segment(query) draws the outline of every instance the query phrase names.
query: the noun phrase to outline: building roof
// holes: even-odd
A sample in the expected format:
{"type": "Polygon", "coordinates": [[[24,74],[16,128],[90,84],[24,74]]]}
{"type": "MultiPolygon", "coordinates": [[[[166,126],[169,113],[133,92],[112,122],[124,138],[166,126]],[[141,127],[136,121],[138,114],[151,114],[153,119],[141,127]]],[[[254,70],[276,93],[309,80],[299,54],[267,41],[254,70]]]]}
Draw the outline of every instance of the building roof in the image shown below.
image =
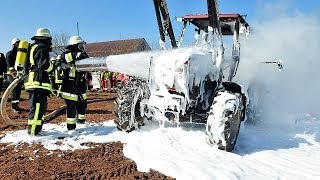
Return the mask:
{"type": "Polygon", "coordinates": [[[119,40],[103,42],[91,43],[86,44],[86,50],[85,50],[90,57],[99,57],[112,55],[116,55],[129,53],[147,50],[148,50],[152,49],[150,47],[144,38],[136,38],[138,39],[119,40]]]}

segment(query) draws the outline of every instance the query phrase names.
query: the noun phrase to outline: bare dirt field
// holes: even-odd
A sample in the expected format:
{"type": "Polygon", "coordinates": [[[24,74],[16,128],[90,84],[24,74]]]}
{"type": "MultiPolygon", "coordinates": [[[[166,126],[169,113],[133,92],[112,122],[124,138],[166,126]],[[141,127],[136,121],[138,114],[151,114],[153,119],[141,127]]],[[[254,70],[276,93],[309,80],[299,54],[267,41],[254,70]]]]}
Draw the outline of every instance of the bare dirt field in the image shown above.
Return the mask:
{"type": "MultiPolygon", "coordinates": [[[[69,151],[50,151],[44,148],[40,145],[21,144],[17,146],[5,144],[0,144],[0,179],[174,179],[172,178],[153,170],[147,173],[139,172],[135,163],[123,155],[123,145],[119,142],[104,144],[87,144],[92,148],[83,150],[69,151]]],[[[87,120],[91,122],[99,122],[114,119],[113,108],[113,100],[116,93],[96,92],[89,92],[89,99],[101,99],[101,101],[89,104],[88,111],[87,120]]],[[[9,117],[22,120],[27,120],[28,108],[28,95],[23,92],[20,106],[23,110],[21,114],[17,115],[10,112],[9,117]]],[[[50,97],[48,100],[48,112],[51,112],[65,104],[64,101],[55,97],[50,97]]],[[[25,126],[19,127],[9,126],[3,125],[3,120],[0,116],[0,134],[4,134],[7,131],[22,129],[26,128],[25,126]]],[[[51,120],[50,123],[60,123],[65,121],[65,111],[62,111],[57,117],[51,120]]]]}

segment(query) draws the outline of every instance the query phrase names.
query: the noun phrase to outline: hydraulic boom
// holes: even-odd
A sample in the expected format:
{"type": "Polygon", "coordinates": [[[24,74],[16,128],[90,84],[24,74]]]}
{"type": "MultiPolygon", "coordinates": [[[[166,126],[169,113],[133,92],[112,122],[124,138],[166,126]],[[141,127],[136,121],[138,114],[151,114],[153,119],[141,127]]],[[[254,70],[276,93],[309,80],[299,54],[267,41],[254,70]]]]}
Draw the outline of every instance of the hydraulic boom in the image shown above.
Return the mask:
{"type": "Polygon", "coordinates": [[[172,48],[176,48],[178,47],[177,44],[172,26],[170,18],[168,9],[167,4],[165,0],[153,0],[158,24],[160,36],[160,40],[164,43],[165,41],[165,37],[168,36],[169,36],[171,42],[172,48]]]}

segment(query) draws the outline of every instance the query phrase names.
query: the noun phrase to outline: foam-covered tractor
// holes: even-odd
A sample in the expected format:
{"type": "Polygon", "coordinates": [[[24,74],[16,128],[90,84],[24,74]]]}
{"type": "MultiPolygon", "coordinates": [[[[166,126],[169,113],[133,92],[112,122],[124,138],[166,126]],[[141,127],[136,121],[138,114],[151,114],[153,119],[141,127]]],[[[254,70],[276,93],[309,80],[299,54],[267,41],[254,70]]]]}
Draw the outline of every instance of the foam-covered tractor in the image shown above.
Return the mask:
{"type": "Polygon", "coordinates": [[[211,59],[211,53],[197,49],[190,48],[188,49],[179,49],[173,50],[164,54],[152,61],[150,69],[150,75],[147,80],[137,77],[130,77],[129,81],[125,85],[121,83],[118,84],[118,95],[116,100],[114,109],[116,116],[115,122],[117,125],[118,129],[129,132],[143,125],[144,121],[153,119],[159,121],[163,124],[167,122],[179,124],[182,123],[202,123],[206,124],[206,131],[210,142],[217,144],[219,148],[228,151],[233,150],[239,131],[241,121],[245,119],[246,103],[246,97],[242,91],[241,86],[233,82],[223,81],[223,75],[221,70],[219,70],[211,59]]]}
{"type": "MultiPolygon", "coordinates": [[[[208,14],[199,15],[187,15],[181,18],[185,28],[187,24],[194,24],[200,32],[204,33],[202,41],[193,47],[185,48],[179,48],[182,37],[177,41],[171,39],[174,37],[171,25],[159,27],[161,33],[168,32],[171,40],[172,49],[163,51],[161,55],[155,58],[151,58],[150,62],[148,78],[144,78],[131,76],[128,82],[118,84],[118,94],[115,104],[114,111],[116,115],[115,122],[119,130],[129,132],[144,125],[144,122],[148,120],[157,120],[162,124],[169,123],[178,125],[182,123],[202,123],[206,125],[206,132],[209,142],[216,145],[219,149],[227,151],[232,151],[236,143],[240,128],[240,124],[245,118],[247,100],[240,85],[231,80],[236,74],[240,58],[240,50],[239,35],[242,30],[248,31],[248,25],[241,15],[237,14],[217,14],[216,1],[208,1],[208,14]],[[232,49],[232,58],[228,60],[224,59],[223,35],[232,35],[234,41],[232,49]]],[[[167,8],[163,0],[154,0],[159,24],[163,18],[165,23],[170,22],[169,16],[163,8],[167,8]],[[158,2],[162,5],[157,6],[158,2]]]]}
{"type": "Polygon", "coordinates": [[[249,31],[249,25],[240,14],[219,14],[216,0],[207,0],[208,14],[187,15],[177,18],[183,24],[179,39],[175,38],[167,6],[165,0],[153,0],[160,33],[160,46],[163,51],[151,51],[86,59],[76,62],[77,69],[88,71],[111,71],[123,74],[117,84],[117,96],[114,109],[116,115],[115,122],[119,130],[129,132],[142,126],[149,120],[159,121],[161,125],[171,124],[182,125],[186,123],[205,124],[208,142],[216,145],[220,149],[231,152],[235,146],[239,132],[241,122],[245,120],[247,99],[241,86],[233,81],[238,69],[240,58],[240,40],[242,35],[247,35],[249,31]],[[196,27],[195,42],[192,46],[180,47],[188,24],[196,27]],[[223,42],[224,38],[229,38],[232,45],[230,58],[225,58],[223,42]],[[167,48],[166,37],[170,38],[171,48],[167,48]]]}

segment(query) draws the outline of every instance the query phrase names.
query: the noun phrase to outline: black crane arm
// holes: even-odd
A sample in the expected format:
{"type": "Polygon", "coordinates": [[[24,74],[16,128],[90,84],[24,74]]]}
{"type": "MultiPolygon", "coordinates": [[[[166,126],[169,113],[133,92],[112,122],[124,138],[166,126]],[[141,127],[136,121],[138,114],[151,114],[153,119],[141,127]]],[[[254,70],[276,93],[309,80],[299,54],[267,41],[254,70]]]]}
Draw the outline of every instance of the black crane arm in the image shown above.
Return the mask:
{"type": "Polygon", "coordinates": [[[221,30],[221,28],[218,15],[219,11],[218,13],[218,5],[216,0],[207,0],[208,11],[209,25],[211,27],[214,29],[217,29],[220,35],[222,35],[221,30]]]}
{"type": "Polygon", "coordinates": [[[178,47],[177,44],[172,26],[166,1],[164,0],[153,0],[156,14],[157,18],[158,26],[159,28],[160,38],[164,43],[165,41],[165,36],[169,36],[171,43],[172,47],[174,48],[178,47]]]}

